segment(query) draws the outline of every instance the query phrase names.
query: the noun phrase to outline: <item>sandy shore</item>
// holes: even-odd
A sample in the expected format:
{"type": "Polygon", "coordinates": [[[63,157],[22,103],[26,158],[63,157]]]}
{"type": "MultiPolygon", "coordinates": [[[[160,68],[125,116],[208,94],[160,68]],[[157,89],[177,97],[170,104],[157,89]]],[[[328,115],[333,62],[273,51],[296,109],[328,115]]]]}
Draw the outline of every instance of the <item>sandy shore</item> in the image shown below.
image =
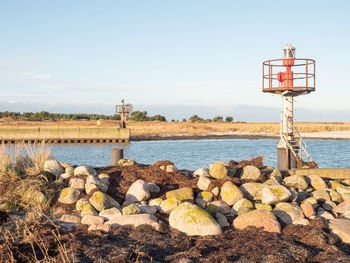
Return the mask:
{"type": "Polygon", "coordinates": [[[323,139],[342,139],[349,140],[350,138],[350,130],[346,130],[348,131],[339,131],[321,132],[303,133],[301,134],[303,138],[323,139]]]}

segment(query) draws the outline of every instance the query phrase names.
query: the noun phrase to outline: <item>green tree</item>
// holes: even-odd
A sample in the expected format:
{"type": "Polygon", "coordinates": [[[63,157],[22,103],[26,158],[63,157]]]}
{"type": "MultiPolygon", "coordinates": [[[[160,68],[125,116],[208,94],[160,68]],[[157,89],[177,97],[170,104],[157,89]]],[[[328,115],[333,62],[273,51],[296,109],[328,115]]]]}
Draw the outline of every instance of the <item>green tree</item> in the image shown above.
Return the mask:
{"type": "Polygon", "coordinates": [[[189,122],[202,122],[205,120],[197,115],[193,115],[189,118],[189,122]]]}
{"type": "Polygon", "coordinates": [[[142,111],[144,112],[138,111],[134,111],[132,112],[131,113],[129,118],[130,120],[139,121],[145,121],[149,120],[149,117],[147,115],[147,111],[142,111]]]}
{"type": "Polygon", "coordinates": [[[214,117],[212,121],[215,122],[222,122],[223,121],[223,117],[221,116],[218,116],[214,117]]]}
{"type": "Polygon", "coordinates": [[[228,116],[225,118],[225,122],[233,122],[233,117],[232,116],[228,116]]]}

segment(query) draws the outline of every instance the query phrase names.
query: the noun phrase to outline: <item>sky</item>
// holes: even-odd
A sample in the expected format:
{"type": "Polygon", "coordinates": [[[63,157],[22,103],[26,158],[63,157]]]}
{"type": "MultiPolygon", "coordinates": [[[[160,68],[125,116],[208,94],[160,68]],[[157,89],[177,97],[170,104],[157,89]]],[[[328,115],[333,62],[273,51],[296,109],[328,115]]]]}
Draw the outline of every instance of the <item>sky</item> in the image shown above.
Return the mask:
{"type": "Polygon", "coordinates": [[[262,61],[281,58],[281,48],[290,43],[296,47],[296,57],[316,59],[316,92],[297,98],[295,104],[297,119],[304,121],[350,121],[350,87],[349,83],[350,33],[350,1],[296,0],[291,2],[267,0],[247,1],[222,0],[132,1],[78,1],[55,0],[11,1],[0,0],[0,110],[21,111],[79,112],[113,114],[116,105],[123,98],[137,110],[146,110],[151,114],[164,114],[167,118],[182,119],[198,113],[207,118],[225,114],[243,121],[279,121],[280,97],[261,92],[262,61]]]}

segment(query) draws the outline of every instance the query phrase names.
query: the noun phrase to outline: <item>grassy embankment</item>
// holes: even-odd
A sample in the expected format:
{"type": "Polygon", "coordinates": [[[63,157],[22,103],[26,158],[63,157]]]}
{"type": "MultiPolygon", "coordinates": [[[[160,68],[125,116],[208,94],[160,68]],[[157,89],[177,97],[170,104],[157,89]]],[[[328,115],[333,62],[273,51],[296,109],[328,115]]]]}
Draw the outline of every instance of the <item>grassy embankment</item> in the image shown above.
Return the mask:
{"type": "MultiPolygon", "coordinates": [[[[1,210],[13,212],[21,211],[20,215],[16,220],[11,219],[8,223],[0,222],[0,247],[1,251],[7,251],[1,256],[8,262],[16,262],[13,252],[16,247],[20,246],[27,247],[32,252],[23,251],[22,258],[27,262],[55,262],[49,252],[50,246],[48,239],[53,240],[57,245],[57,253],[63,262],[68,262],[69,258],[68,251],[61,241],[61,237],[57,227],[45,213],[49,209],[55,194],[63,188],[63,184],[55,178],[51,178],[43,172],[43,167],[45,162],[50,156],[50,148],[42,144],[40,145],[19,145],[7,147],[4,145],[0,145],[0,200],[1,210]],[[45,234],[43,234],[43,228],[45,228],[45,234]]],[[[1,214],[3,221],[5,215],[1,214]]]]}
{"type": "MultiPolygon", "coordinates": [[[[206,123],[180,122],[135,122],[129,121],[127,125],[131,130],[132,138],[140,138],[156,136],[169,136],[169,137],[178,135],[201,136],[212,135],[219,132],[220,134],[237,132],[238,133],[263,133],[279,135],[280,123],[228,123],[224,122],[206,123]]],[[[66,131],[75,127],[84,128],[97,128],[96,121],[89,121],[85,120],[77,121],[30,121],[1,119],[0,122],[1,128],[6,129],[29,128],[39,128],[37,127],[65,130],[66,131]]],[[[320,123],[312,123],[302,122],[300,123],[296,123],[296,126],[301,133],[308,132],[320,132],[339,131],[350,130],[350,123],[334,123],[330,122],[320,123]]],[[[119,127],[118,121],[108,120],[102,120],[100,126],[102,130],[114,127],[119,127]]],[[[69,133],[64,133],[68,136],[69,136],[69,133]]]]}

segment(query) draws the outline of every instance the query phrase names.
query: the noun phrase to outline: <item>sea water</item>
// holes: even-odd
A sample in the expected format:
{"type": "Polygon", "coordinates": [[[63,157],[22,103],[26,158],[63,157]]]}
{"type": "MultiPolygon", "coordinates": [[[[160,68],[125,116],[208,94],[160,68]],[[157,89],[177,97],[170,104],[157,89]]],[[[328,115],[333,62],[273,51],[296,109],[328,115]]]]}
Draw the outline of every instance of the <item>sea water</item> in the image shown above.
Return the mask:
{"type": "MultiPolygon", "coordinates": [[[[144,164],[151,164],[159,160],[170,160],[180,169],[196,170],[201,167],[209,167],[210,163],[217,161],[223,161],[236,160],[234,161],[247,160],[262,155],[264,158],[264,164],[276,167],[277,161],[276,145],[280,142],[276,139],[203,139],[199,140],[173,140],[151,141],[134,141],[128,144],[70,144],[54,145],[51,150],[52,154],[57,160],[75,165],[87,164],[95,167],[110,166],[111,159],[110,152],[112,148],[122,148],[124,151],[124,158],[131,159],[144,164]]],[[[320,168],[350,168],[350,140],[313,140],[305,140],[308,146],[308,150],[312,158],[318,164],[320,168]]]]}

